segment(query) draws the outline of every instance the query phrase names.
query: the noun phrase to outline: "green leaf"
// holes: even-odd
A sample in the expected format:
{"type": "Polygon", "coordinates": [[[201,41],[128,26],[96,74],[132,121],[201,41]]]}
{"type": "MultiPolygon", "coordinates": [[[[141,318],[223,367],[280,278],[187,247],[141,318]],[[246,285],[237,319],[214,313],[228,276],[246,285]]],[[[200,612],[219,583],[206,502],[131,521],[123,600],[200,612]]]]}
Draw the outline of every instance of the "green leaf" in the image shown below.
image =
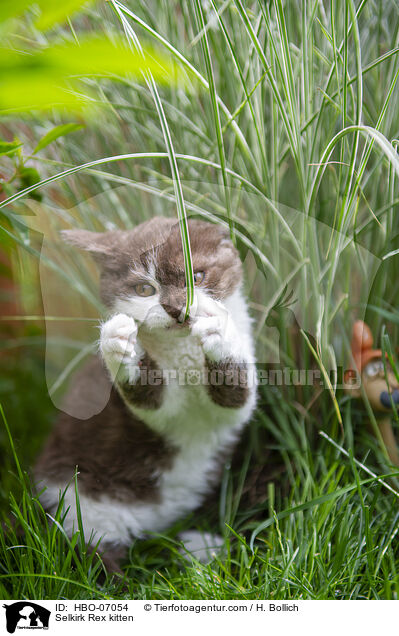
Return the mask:
{"type": "Polygon", "coordinates": [[[22,143],[17,139],[16,138],[13,142],[9,142],[1,141],[0,139],[0,156],[2,156],[6,155],[10,156],[14,155],[17,151],[22,145],[22,143]]]}
{"type": "Polygon", "coordinates": [[[143,81],[143,71],[152,73],[156,80],[164,83],[171,81],[175,82],[183,79],[179,66],[168,56],[151,47],[144,48],[143,53],[131,50],[122,38],[115,37],[112,41],[99,34],[94,34],[80,39],[79,45],[71,42],[51,45],[36,56],[36,61],[41,65],[51,68],[58,69],[61,73],[86,75],[93,74],[107,75],[108,74],[125,76],[130,74],[143,81]]]}
{"type": "Polygon", "coordinates": [[[69,123],[61,125],[55,127],[47,133],[44,136],[39,142],[33,152],[35,154],[47,146],[59,137],[64,136],[83,127],[83,124],[73,123],[69,123]]]}
{"type": "MultiPolygon", "coordinates": [[[[40,175],[36,169],[31,167],[24,167],[19,173],[21,187],[26,188],[38,183],[41,179],[40,175]]],[[[34,190],[31,194],[31,198],[38,200],[36,201],[42,201],[42,194],[34,190]]]]}
{"type": "Polygon", "coordinates": [[[53,0],[38,0],[34,3],[30,0],[0,0],[0,23],[11,18],[16,18],[26,11],[34,4],[39,6],[41,11],[40,15],[36,21],[35,26],[40,30],[44,31],[49,29],[57,24],[65,22],[70,15],[83,9],[89,4],[93,3],[96,0],[65,0],[62,2],[56,2],[53,0]]]}
{"type": "Polygon", "coordinates": [[[31,0],[1,0],[0,5],[0,23],[10,18],[16,17],[22,13],[32,4],[31,0]]]}
{"type": "Polygon", "coordinates": [[[40,176],[38,172],[35,168],[29,167],[24,167],[19,173],[20,178],[26,188],[40,181],[40,176]]]}
{"type": "MultiPolygon", "coordinates": [[[[151,48],[144,50],[144,56],[140,53],[131,51],[121,39],[112,42],[99,35],[81,38],[79,46],[74,42],[53,45],[30,54],[23,53],[0,47],[0,110],[27,111],[52,107],[62,108],[79,113],[90,104],[90,100],[82,94],[82,87],[77,76],[97,75],[106,76],[116,80],[126,76],[133,77],[138,81],[144,81],[143,71],[151,72],[156,80],[163,83],[183,83],[185,77],[175,62],[168,57],[151,48]]],[[[90,94],[89,90],[85,88],[85,92],[90,94]]]]}
{"type": "Polygon", "coordinates": [[[17,67],[14,73],[1,73],[0,78],[0,110],[16,112],[20,111],[30,113],[35,109],[45,109],[55,107],[59,110],[64,109],[80,112],[84,107],[87,101],[83,96],[71,91],[71,86],[60,73],[45,69],[26,69],[17,67]]]}
{"type": "Polygon", "coordinates": [[[55,25],[65,22],[68,17],[72,14],[83,9],[87,5],[95,0],[63,0],[63,2],[54,2],[54,0],[41,0],[40,4],[42,11],[40,16],[35,25],[38,29],[44,31],[49,29],[55,25]]]}

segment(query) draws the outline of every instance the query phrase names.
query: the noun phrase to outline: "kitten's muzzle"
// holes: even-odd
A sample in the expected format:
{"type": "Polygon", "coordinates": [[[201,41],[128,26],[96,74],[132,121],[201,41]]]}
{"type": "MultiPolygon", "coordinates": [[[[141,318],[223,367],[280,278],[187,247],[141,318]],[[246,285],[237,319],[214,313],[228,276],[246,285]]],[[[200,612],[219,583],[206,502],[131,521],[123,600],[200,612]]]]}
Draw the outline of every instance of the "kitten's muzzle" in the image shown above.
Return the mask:
{"type": "Polygon", "coordinates": [[[160,303],[162,307],[177,323],[182,324],[188,324],[189,318],[185,321],[186,298],[186,289],[174,289],[167,294],[169,295],[163,295],[160,300],[160,303]]]}

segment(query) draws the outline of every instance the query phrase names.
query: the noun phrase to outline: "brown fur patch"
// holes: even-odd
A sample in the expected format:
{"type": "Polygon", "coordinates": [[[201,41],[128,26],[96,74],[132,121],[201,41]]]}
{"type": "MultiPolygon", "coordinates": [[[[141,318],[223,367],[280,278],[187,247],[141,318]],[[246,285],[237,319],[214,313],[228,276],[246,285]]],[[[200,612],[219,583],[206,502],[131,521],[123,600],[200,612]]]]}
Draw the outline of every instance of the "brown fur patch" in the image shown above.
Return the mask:
{"type": "Polygon", "coordinates": [[[207,366],[209,373],[209,382],[207,386],[210,397],[217,404],[224,407],[233,408],[239,408],[245,405],[249,395],[247,372],[248,370],[246,363],[238,363],[230,361],[216,362],[206,359],[207,366]]]}
{"type": "MultiPolygon", "coordinates": [[[[34,470],[35,478],[39,480],[45,478],[56,483],[67,483],[73,476],[76,465],[79,472],[79,484],[82,491],[96,498],[104,494],[121,501],[156,501],[159,495],[158,486],[158,474],[171,466],[176,449],[166,442],[163,437],[150,429],[130,412],[117,391],[112,387],[109,402],[102,412],[85,420],[76,419],[64,413],[60,415],[34,470]]],[[[99,358],[97,362],[96,376],[101,383],[107,382],[107,374],[99,358]]]]}
{"type": "Polygon", "coordinates": [[[146,352],[140,364],[140,376],[135,384],[128,383],[119,384],[119,389],[126,401],[131,404],[146,409],[155,409],[160,407],[162,403],[164,383],[162,375],[162,370],[157,368],[155,364],[146,352]],[[152,382],[148,382],[150,373],[153,373],[152,382]]]}

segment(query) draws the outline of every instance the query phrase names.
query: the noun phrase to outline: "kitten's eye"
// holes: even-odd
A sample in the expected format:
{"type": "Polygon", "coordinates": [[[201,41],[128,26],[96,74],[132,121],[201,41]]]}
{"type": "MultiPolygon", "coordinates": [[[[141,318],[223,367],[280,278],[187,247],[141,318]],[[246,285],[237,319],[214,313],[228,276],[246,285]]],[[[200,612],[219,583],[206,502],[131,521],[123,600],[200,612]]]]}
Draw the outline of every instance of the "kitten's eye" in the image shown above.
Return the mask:
{"type": "Polygon", "coordinates": [[[142,297],[148,297],[154,295],[156,292],[155,288],[151,285],[146,283],[138,283],[140,284],[136,284],[133,288],[137,295],[141,296],[142,297]]]}
{"type": "Polygon", "coordinates": [[[195,284],[199,284],[202,283],[205,277],[205,272],[201,271],[199,272],[195,272],[194,275],[194,282],[195,284]]]}

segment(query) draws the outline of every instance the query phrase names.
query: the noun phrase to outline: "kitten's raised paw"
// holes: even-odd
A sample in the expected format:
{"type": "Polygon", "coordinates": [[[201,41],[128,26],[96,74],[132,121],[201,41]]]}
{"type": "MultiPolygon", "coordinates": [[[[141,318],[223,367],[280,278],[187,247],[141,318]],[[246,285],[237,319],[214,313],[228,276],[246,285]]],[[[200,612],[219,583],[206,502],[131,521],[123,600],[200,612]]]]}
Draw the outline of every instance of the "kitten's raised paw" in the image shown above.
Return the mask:
{"type": "Polygon", "coordinates": [[[207,357],[213,361],[218,362],[228,359],[240,360],[240,337],[231,318],[227,312],[221,312],[217,315],[201,316],[194,321],[192,328],[192,333],[200,339],[204,353],[207,357]]]}
{"type": "Polygon", "coordinates": [[[113,379],[115,379],[122,364],[126,367],[136,366],[144,354],[143,350],[137,339],[138,328],[135,320],[131,317],[124,314],[117,314],[101,325],[100,346],[100,350],[106,365],[113,379]]]}

